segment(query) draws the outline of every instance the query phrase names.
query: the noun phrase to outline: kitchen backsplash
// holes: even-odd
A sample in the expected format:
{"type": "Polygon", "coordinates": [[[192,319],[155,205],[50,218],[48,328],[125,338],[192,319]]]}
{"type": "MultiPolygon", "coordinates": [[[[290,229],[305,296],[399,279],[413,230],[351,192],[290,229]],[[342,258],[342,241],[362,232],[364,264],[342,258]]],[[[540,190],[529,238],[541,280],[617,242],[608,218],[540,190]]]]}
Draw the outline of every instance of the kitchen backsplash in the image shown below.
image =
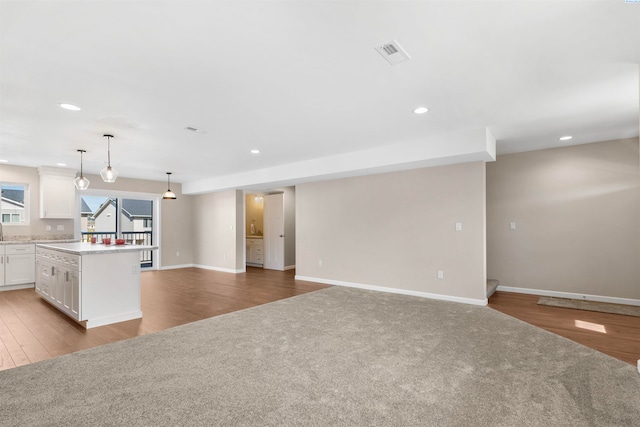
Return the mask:
{"type": "Polygon", "coordinates": [[[74,238],[73,234],[54,234],[56,235],[48,234],[42,235],[15,235],[5,236],[5,240],[10,241],[23,241],[27,242],[32,241],[46,241],[69,240],[73,240],[74,238]]]}

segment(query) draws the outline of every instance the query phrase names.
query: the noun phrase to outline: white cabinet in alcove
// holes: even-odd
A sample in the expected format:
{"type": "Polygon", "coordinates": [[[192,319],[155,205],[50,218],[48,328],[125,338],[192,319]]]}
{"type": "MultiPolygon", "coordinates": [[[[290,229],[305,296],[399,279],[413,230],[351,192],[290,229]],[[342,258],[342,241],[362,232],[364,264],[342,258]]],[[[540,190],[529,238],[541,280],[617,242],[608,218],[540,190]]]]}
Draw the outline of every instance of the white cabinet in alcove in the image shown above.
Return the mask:
{"type": "Polygon", "coordinates": [[[249,265],[258,266],[262,266],[264,262],[263,247],[263,239],[251,238],[246,238],[246,246],[247,250],[246,257],[246,263],[249,265]]]}

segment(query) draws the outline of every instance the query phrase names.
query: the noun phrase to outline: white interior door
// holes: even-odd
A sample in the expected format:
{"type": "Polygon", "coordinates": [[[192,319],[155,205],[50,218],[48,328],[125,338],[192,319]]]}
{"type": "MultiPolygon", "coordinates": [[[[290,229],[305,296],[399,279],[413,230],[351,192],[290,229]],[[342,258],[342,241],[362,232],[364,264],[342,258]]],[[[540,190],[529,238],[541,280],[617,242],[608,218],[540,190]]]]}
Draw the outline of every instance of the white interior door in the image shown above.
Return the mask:
{"type": "Polygon", "coordinates": [[[264,269],[284,270],[284,199],[283,194],[275,194],[273,195],[268,195],[264,197],[264,242],[264,269]]]}

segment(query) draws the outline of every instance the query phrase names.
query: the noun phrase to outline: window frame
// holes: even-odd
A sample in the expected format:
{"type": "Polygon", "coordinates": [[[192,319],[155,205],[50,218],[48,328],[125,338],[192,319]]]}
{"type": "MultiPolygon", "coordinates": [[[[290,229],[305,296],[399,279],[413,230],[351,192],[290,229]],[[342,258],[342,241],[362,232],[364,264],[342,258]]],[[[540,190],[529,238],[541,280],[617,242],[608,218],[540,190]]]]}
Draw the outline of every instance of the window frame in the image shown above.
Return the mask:
{"type": "Polygon", "coordinates": [[[4,226],[26,226],[30,225],[30,214],[31,210],[30,197],[30,186],[28,183],[22,182],[0,181],[0,190],[4,187],[14,187],[19,186],[23,188],[24,195],[23,208],[23,221],[19,222],[13,222],[12,220],[15,213],[10,211],[3,211],[0,204],[0,223],[4,226]],[[10,221],[5,223],[4,219],[4,215],[9,215],[10,221]]]}
{"type": "MultiPolygon", "coordinates": [[[[161,270],[161,233],[160,229],[161,221],[161,200],[160,195],[156,193],[135,192],[120,190],[90,189],[80,192],[76,192],[76,208],[75,233],[74,231],[75,239],[82,240],[81,208],[80,210],[82,196],[91,196],[115,198],[117,206],[116,213],[116,218],[119,222],[122,214],[122,199],[138,199],[151,201],[153,204],[153,214],[152,229],[154,237],[154,246],[160,247],[153,251],[153,265],[150,267],[141,267],[141,271],[161,270]]],[[[121,236],[121,227],[118,223],[116,231],[116,235],[121,236]]]]}

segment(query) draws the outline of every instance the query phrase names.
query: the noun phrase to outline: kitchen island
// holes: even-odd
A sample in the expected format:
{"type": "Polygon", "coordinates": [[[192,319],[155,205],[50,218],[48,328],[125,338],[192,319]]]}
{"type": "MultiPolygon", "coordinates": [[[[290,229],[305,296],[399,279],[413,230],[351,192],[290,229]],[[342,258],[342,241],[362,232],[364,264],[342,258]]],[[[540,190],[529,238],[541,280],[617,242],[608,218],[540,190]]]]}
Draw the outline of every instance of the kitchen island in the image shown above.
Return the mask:
{"type": "Polygon", "coordinates": [[[158,246],[142,245],[107,245],[75,242],[75,243],[36,244],[36,291],[50,304],[83,325],[87,329],[142,317],[140,298],[140,251],[156,250],[158,246]]]}

